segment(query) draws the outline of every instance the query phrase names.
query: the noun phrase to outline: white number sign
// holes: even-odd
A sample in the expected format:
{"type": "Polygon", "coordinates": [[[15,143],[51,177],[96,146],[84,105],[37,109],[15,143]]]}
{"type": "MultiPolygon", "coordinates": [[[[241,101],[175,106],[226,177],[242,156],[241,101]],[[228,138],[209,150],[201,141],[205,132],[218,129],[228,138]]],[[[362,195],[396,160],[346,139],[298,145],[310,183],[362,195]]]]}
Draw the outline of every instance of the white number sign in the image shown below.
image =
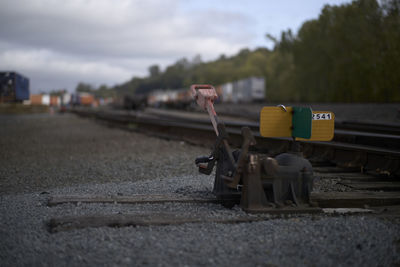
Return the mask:
{"type": "Polygon", "coordinates": [[[332,118],[332,117],[331,113],[313,113],[312,115],[312,119],[315,120],[331,120],[332,118]]]}

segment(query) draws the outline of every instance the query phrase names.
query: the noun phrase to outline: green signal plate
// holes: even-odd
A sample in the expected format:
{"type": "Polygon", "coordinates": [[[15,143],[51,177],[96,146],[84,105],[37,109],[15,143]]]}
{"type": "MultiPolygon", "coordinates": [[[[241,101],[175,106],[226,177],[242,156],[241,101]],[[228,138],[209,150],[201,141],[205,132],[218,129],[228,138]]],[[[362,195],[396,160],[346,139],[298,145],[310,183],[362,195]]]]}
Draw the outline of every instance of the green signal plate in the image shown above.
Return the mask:
{"type": "Polygon", "coordinates": [[[308,108],[302,107],[293,107],[293,112],[292,123],[293,127],[292,134],[294,137],[298,137],[302,138],[309,139],[311,138],[312,128],[312,110],[309,106],[308,108]]]}

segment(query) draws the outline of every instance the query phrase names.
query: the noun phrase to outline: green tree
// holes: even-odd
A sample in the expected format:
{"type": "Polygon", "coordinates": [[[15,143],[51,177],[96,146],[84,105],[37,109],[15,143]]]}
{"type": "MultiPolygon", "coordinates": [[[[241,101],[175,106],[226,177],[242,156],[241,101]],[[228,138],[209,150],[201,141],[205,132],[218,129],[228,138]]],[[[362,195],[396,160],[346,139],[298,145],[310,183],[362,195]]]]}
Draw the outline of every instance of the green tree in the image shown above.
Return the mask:
{"type": "Polygon", "coordinates": [[[282,52],[292,53],[294,62],[293,75],[295,89],[299,94],[299,101],[342,101],[346,102],[363,101],[399,101],[399,79],[397,74],[400,70],[399,58],[400,32],[398,1],[385,1],[385,5],[380,6],[376,0],[358,0],[351,3],[339,6],[325,6],[318,19],[305,22],[295,37],[289,32],[283,33],[280,41],[275,47],[282,52]]]}
{"type": "Polygon", "coordinates": [[[155,77],[159,76],[160,73],[160,69],[158,65],[153,65],[149,67],[149,71],[150,77],[155,77]]]}
{"type": "Polygon", "coordinates": [[[95,90],[92,86],[92,85],[86,83],[80,82],[77,86],[75,90],[77,92],[82,92],[91,93],[95,90]]]}

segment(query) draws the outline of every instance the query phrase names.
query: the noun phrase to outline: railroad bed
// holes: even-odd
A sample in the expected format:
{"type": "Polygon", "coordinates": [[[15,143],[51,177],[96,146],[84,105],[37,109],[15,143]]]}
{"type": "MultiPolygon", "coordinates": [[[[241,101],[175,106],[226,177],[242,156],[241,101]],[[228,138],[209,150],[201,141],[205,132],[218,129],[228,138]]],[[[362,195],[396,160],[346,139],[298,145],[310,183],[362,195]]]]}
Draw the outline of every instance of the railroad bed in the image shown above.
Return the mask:
{"type": "MultiPolygon", "coordinates": [[[[335,138],[330,142],[318,142],[312,141],[300,142],[305,156],[320,163],[324,163],[356,167],[363,171],[373,171],[381,174],[400,177],[400,125],[395,124],[385,125],[379,125],[360,123],[346,123],[342,121],[336,126],[340,128],[335,130],[335,138]]],[[[79,115],[94,118],[100,121],[130,130],[134,130],[169,139],[184,140],[192,144],[213,146],[215,140],[215,134],[209,121],[204,113],[179,112],[164,110],[148,109],[144,111],[131,112],[110,110],[72,109],[71,111],[79,115]]],[[[241,127],[249,126],[257,142],[256,148],[260,151],[273,155],[288,151],[292,145],[292,138],[265,138],[260,136],[258,123],[247,119],[239,119],[232,117],[222,117],[229,135],[229,142],[235,147],[240,148],[242,143],[241,127]]]]}
{"type": "MultiPolygon", "coordinates": [[[[195,157],[209,154],[209,148],[190,145],[185,142],[160,139],[138,133],[109,128],[90,120],[77,117],[71,114],[51,115],[1,116],[0,141],[0,179],[1,183],[0,256],[3,266],[37,266],[60,265],[77,266],[118,265],[122,266],[141,265],[179,265],[253,266],[258,265],[285,266],[289,265],[344,266],[389,266],[400,262],[399,247],[400,230],[398,213],[394,207],[378,207],[355,214],[249,215],[237,208],[227,209],[216,203],[203,201],[121,204],[119,200],[137,195],[166,195],[181,199],[211,199],[213,177],[198,174],[193,162],[195,157]],[[131,222],[130,226],[117,228],[100,225],[63,227],[63,223],[49,229],[50,219],[55,224],[64,218],[84,218],[88,219],[99,218],[113,226],[119,226],[109,219],[117,218],[119,222],[131,222]],[[49,200],[57,196],[99,196],[114,200],[100,203],[72,202],[48,206],[49,200]],[[158,225],[157,222],[170,220],[170,225],[158,225]]],[[[316,183],[316,193],[331,192],[348,192],[350,187],[340,182],[345,178],[349,180],[358,175],[351,172],[324,172],[328,167],[320,165],[320,179],[316,183]]]]}

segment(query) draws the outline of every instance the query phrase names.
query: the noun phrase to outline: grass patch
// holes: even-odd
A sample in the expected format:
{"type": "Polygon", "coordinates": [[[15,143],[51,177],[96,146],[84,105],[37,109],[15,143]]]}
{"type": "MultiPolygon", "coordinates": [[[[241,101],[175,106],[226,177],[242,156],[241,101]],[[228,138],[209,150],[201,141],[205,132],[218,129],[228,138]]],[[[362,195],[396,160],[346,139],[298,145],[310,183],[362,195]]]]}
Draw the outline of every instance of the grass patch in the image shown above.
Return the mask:
{"type": "Polygon", "coordinates": [[[19,103],[1,103],[0,106],[0,114],[24,114],[43,113],[47,113],[49,112],[49,108],[48,106],[38,105],[26,105],[19,103]]]}

